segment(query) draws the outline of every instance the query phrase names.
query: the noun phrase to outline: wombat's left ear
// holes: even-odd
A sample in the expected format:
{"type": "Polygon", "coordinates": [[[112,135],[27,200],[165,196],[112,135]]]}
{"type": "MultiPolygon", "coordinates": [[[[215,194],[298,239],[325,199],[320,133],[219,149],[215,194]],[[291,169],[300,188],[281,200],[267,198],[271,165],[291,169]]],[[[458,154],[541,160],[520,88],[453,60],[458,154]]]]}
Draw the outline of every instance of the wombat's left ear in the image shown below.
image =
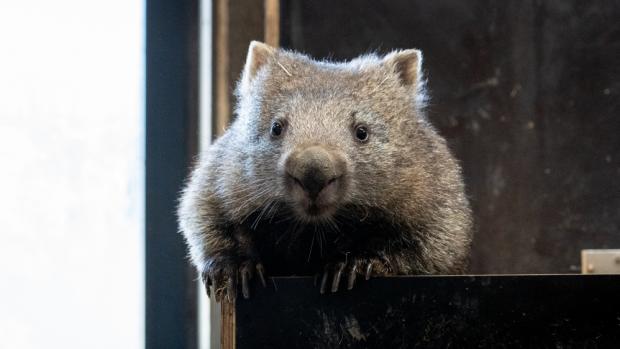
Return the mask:
{"type": "Polygon", "coordinates": [[[253,81],[261,67],[262,67],[270,61],[274,55],[277,49],[270,46],[264,43],[256,41],[252,41],[250,44],[242,77],[242,84],[246,85],[246,88],[253,81]]]}
{"type": "Polygon", "coordinates": [[[416,88],[418,87],[421,76],[422,54],[420,50],[414,49],[409,49],[407,50],[395,51],[387,55],[383,60],[384,64],[391,68],[399,77],[404,86],[416,88]]]}

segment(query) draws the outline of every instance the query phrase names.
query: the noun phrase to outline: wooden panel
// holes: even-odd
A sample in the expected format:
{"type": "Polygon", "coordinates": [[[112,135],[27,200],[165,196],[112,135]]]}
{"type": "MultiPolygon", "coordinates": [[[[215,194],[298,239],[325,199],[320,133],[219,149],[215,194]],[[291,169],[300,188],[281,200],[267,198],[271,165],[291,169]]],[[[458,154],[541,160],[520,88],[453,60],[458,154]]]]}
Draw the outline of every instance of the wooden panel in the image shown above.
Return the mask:
{"type": "Polygon", "coordinates": [[[280,0],[265,0],[265,37],[264,42],[271,46],[278,47],[280,43],[280,0]]]}
{"type": "MultiPolygon", "coordinates": [[[[249,44],[252,40],[265,41],[265,5],[263,1],[243,0],[213,0],[213,65],[213,121],[214,136],[218,136],[225,130],[233,116],[234,99],[233,94],[236,83],[241,74],[246,57],[249,44]]],[[[275,35],[272,30],[271,35],[275,35]]]]}
{"type": "Polygon", "coordinates": [[[359,284],[352,291],[320,295],[311,278],[275,278],[268,288],[254,290],[251,300],[238,300],[236,307],[236,348],[480,348],[615,348],[620,339],[620,276],[598,275],[557,275],[551,276],[402,277],[375,279],[359,284]]]}
{"type": "Polygon", "coordinates": [[[227,302],[224,302],[218,305],[221,311],[221,325],[222,323],[221,332],[221,348],[226,349],[232,349],[236,348],[236,339],[237,327],[236,318],[235,305],[227,302]]]}
{"type": "Polygon", "coordinates": [[[477,1],[444,0],[438,1],[376,0],[314,1],[287,0],[282,2],[282,45],[320,57],[348,59],[370,50],[386,51],[396,48],[416,47],[423,50],[432,101],[427,111],[462,163],[477,225],[472,258],[472,273],[579,273],[580,250],[590,248],[618,248],[620,243],[620,84],[620,7],[617,1],[477,1]]]}

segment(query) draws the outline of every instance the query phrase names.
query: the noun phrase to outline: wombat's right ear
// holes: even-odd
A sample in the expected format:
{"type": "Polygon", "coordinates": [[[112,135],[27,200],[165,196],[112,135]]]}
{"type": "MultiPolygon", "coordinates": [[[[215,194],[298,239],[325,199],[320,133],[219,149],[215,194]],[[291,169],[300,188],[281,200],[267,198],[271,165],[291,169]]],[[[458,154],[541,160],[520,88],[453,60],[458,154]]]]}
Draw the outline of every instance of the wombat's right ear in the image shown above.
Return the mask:
{"type": "Polygon", "coordinates": [[[422,54],[420,50],[414,49],[395,51],[387,55],[384,59],[384,64],[388,65],[398,76],[403,85],[409,87],[418,88],[421,77],[422,54]]]}
{"type": "Polygon", "coordinates": [[[276,49],[268,45],[261,42],[256,41],[252,41],[250,44],[246,61],[242,77],[242,83],[245,88],[249,86],[256,76],[261,67],[268,63],[273,57],[276,51],[276,49]]]}

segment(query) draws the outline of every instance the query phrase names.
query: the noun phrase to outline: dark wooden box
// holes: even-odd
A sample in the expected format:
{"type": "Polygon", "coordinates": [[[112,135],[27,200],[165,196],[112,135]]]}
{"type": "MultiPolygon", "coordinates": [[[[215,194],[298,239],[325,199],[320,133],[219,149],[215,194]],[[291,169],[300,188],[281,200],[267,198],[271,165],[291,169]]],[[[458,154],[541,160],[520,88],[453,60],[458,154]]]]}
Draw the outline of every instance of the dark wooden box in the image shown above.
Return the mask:
{"type": "Polygon", "coordinates": [[[272,278],[267,289],[253,289],[251,300],[238,299],[235,305],[225,305],[222,309],[223,320],[222,333],[223,348],[503,348],[617,348],[620,341],[620,275],[509,275],[503,276],[421,276],[380,278],[358,283],[353,290],[320,295],[312,277],[272,278]]]}

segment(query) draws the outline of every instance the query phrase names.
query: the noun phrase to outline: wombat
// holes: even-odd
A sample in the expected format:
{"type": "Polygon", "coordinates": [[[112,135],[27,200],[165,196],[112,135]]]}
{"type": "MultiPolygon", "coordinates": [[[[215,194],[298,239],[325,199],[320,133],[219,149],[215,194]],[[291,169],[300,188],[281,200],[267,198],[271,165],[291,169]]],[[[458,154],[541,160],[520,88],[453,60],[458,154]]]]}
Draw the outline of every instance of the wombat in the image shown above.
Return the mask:
{"type": "Polygon", "coordinates": [[[228,130],[202,154],[183,192],[178,212],[181,230],[189,247],[191,259],[205,283],[209,296],[212,292],[218,300],[236,298],[239,282],[244,297],[248,299],[253,276],[265,286],[265,276],[316,275],[320,284],[320,292],[337,291],[341,283],[351,290],[357,279],[380,275],[415,274],[460,274],[466,269],[472,234],[472,218],[459,166],[446,145],[424,115],[425,93],[421,70],[422,56],[418,49],[394,51],[382,57],[371,53],[343,63],[314,60],[302,54],[252,41],[241,78],[236,89],[236,118],[228,130]]]}

